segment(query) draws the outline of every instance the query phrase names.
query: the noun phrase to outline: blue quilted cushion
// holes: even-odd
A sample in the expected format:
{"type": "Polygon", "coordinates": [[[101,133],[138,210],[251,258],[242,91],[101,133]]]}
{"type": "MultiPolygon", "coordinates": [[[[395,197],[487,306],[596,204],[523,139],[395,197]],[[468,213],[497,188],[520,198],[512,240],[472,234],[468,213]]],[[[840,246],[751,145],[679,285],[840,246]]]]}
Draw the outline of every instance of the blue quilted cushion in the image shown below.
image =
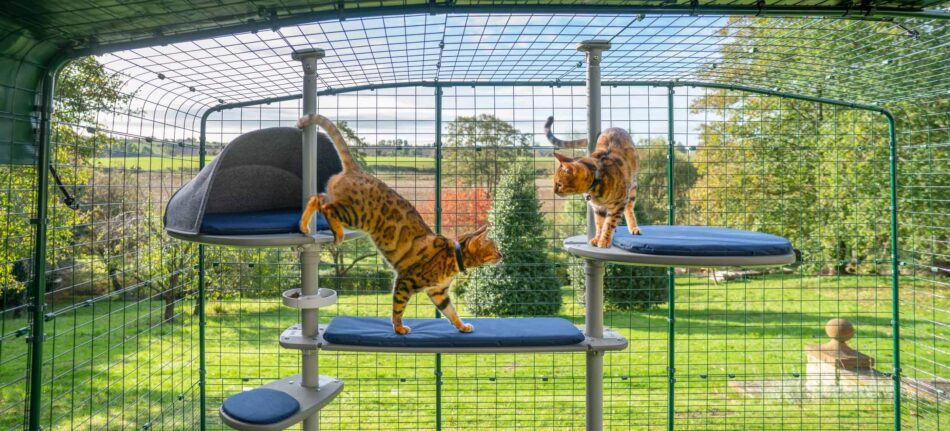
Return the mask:
{"type": "Polygon", "coordinates": [[[271,389],[259,388],[233,395],[224,401],[222,408],[227,415],[242,422],[253,424],[272,424],[286,419],[296,413],[300,408],[299,402],[294,398],[286,393],[271,389]]]}
{"type": "MultiPolygon", "coordinates": [[[[253,212],[205,214],[199,231],[203,234],[228,235],[282,234],[287,233],[299,233],[299,223],[301,215],[301,209],[289,209],[287,210],[277,210],[253,212]]],[[[328,230],[329,226],[322,214],[317,213],[317,230],[328,230]]]]}
{"type": "Polygon", "coordinates": [[[333,319],[325,331],[324,338],[330,343],[350,345],[401,347],[502,347],[525,346],[556,346],[577,344],[585,340],[585,336],[570,321],[560,318],[541,317],[537,318],[482,318],[462,319],[467,323],[474,325],[474,331],[469,333],[460,333],[447,319],[405,319],[404,323],[412,328],[411,334],[399,335],[394,332],[390,318],[360,317],[340,316],[333,319]]]}
{"type": "Polygon", "coordinates": [[[769,234],[726,228],[693,226],[640,225],[641,235],[631,235],[625,226],[618,226],[613,241],[614,246],[628,251],[642,254],[688,256],[775,256],[792,254],[793,250],[791,243],[784,238],[769,234]]]}

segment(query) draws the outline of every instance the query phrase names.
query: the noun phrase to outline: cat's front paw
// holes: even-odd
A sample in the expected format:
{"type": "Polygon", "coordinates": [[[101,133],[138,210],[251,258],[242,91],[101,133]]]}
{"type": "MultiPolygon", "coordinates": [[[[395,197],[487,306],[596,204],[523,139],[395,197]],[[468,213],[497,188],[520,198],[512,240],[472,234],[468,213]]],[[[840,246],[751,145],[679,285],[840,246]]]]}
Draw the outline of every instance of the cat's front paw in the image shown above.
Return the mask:
{"type": "Polygon", "coordinates": [[[612,245],[610,241],[602,240],[600,240],[594,245],[601,248],[610,248],[611,246],[612,245]]]}
{"type": "Polygon", "coordinates": [[[599,240],[599,238],[595,237],[589,240],[589,244],[592,246],[598,246],[599,240]]]}
{"type": "Polygon", "coordinates": [[[628,230],[630,234],[635,235],[641,235],[641,230],[636,226],[628,226],[628,230]]]}
{"type": "Polygon", "coordinates": [[[395,332],[398,334],[402,335],[406,335],[410,334],[411,330],[411,328],[407,326],[404,325],[400,326],[394,327],[395,332]]]}
{"type": "Polygon", "coordinates": [[[473,331],[475,327],[471,324],[463,323],[462,325],[458,327],[458,331],[465,333],[469,333],[473,331]]]}

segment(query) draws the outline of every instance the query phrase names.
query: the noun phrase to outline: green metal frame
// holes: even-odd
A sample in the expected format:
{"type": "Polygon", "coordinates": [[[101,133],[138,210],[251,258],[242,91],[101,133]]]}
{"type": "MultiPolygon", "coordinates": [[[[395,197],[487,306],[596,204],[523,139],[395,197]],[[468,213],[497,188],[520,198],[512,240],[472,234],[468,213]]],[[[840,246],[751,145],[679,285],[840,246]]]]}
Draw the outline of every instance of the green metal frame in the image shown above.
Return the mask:
{"type": "MultiPolygon", "coordinates": [[[[655,87],[667,88],[668,92],[668,157],[667,166],[668,224],[675,224],[675,206],[673,189],[675,153],[674,140],[674,96],[676,87],[691,87],[729,90],[832,105],[874,112],[884,115],[888,122],[890,159],[889,163],[890,197],[891,271],[893,362],[892,378],[894,382],[894,430],[899,431],[901,427],[901,384],[899,318],[899,280],[897,184],[897,145],[895,116],[887,109],[879,106],[855,103],[833,99],[795,94],[755,87],[694,81],[604,81],[602,86],[655,87]]],[[[435,87],[435,167],[436,171],[435,184],[435,231],[441,233],[441,159],[442,141],[441,136],[443,87],[489,87],[522,86],[544,87],[583,86],[583,81],[556,82],[537,82],[510,81],[494,83],[474,82],[409,82],[405,83],[357,86],[339,89],[329,89],[318,92],[320,96],[390,88],[419,87],[435,87]]],[[[668,362],[667,367],[668,387],[667,430],[675,429],[675,284],[674,268],[668,268],[668,362]]],[[[204,245],[199,250],[199,271],[200,331],[200,395],[202,412],[200,429],[205,430],[205,380],[204,295],[204,245]]],[[[211,114],[229,109],[301,99],[301,95],[290,95],[215,106],[207,110],[201,117],[200,132],[200,166],[204,167],[205,155],[206,122],[211,114]]],[[[441,430],[441,354],[436,354],[434,374],[436,378],[436,427],[441,430]]],[[[441,317],[437,310],[436,317],[441,317]]]]}

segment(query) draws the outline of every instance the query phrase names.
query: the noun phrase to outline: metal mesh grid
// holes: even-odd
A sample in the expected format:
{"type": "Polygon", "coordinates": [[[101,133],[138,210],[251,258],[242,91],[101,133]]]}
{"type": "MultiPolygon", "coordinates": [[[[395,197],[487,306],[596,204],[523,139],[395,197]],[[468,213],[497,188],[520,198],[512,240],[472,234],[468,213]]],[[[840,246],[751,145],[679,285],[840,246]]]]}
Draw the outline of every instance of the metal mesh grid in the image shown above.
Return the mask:
{"type": "Polygon", "coordinates": [[[14,235],[30,224],[35,201],[33,182],[28,179],[24,189],[17,184],[36,175],[34,168],[6,166],[3,213],[5,221],[4,254],[18,271],[3,284],[2,360],[0,429],[26,429],[28,391],[41,391],[40,425],[46,429],[195,428],[199,417],[198,338],[195,311],[195,247],[162,236],[161,209],[172,193],[196,173],[195,118],[181,98],[154,99],[156,85],[98,67],[88,58],[64,71],[53,128],[52,169],[56,172],[47,196],[50,210],[47,260],[48,284],[43,313],[44,334],[30,333],[25,291],[20,294],[16,286],[30,277],[30,238],[14,235]],[[31,389],[27,342],[32,337],[43,337],[42,385],[31,389]]]}
{"type": "Polygon", "coordinates": [[[200,101],[211,106],[218,100],[233,102],[300,93],[301,73],[289,56],[294,49],[320,47],[328,50],[321,72],[322,85],[332,90],[357,86],[420,82],[583,82],[584,70],[573,46],[579,41],[596,38],[612,41],[613,48],[602,64],[604,81],[644,81],[701,80],[738,83],[803,94],[864,102],[882,103],[916,97],[946,95],[950,89],[950,67],[943,60],[947,41],[944,33],[921,30],[934,24],[914,19],[900,22],[829,19],[797,19],[622,15],[419,15],[377,17],[311,23],[191,42],[131,50],[108,55],[106,61],[118,68],[132,67],[149,77],[162,74],[182,88],[195,87],[200,101]]]}
{"type": "MultiPolygon", "coordinates": [[[[212,105],[299,93],[299,66],[288,59],[291,48],[320,47],[329,50],[321,69],[321,90],[344,91],[363,85],[407,87],[321,96],[318,112],[342,121],[367,142],[360,150],[370,170],[413,201],[433,224],[439,217],[447,234],[471,221],[491,195],[476,191],[487,176],[464,169],[468,163],[522,162],[532,166],[545,223],[544,237],[562,287],[560,314],[580,323],[584,312],[570,276],[580,265],[559,252],[560,238],[583,231],[576,213],[579,201],[556,200],[550,193],[551,150],[539,130],[543,118],[554,113],[561,137],[584,133],[583,69],[573,43],[593,37],[610,39],[615,44],[604,60],[604,125],[631,129],[642,153],[658,153],[641,169],[641,222],[666,223],[665,158],[669,114],[666,83],[678,80],[735,83],[854,101],[887,103],[898,112],[900,137],[902,253],[901,304],[904,381],[903,426],[937,430],[946,414],[946,232],[947,67],[946,32],[930,22],[609,15],[472,15],[417,15],[324,22],[110,54],[99,59],[121,75],[128,101],[83,121],[58,121],[84,138],[58,133],[56,168],[89,216],[77,216],[50,190],[52,237],[69,233],[76,239],[50,247],[51,275],[69,275],[50,295],[43,420],[51,428],[196,427],[200,414],[217,430],[217,408],[225,396],[297,372],[299,353],[278,347],[277,334],[298,320],[294,312],[279,305],[276,294],[300,281],[295,255],[289,250],[243,251],[208,247],[207,405],[203,413],[197,405],[197,320],[192,313],[197,253],[154,233],[163,201],[197,171],[197,114],[212,105]],[[514,145],[466,153],[459,131],[465,123],[494,122],[477,115],[492,115],[518,131],[489,132],[514,145]],[[96,293],[112,281],[107,265],[62,260],[106,247],[105,261],[118,262],[123,289],[96,293]],[[174,324],[163,317],[166,295],[174,305],[174,324]],[[436,130],[441,131],[443,159],[436,169],[436,130]],[[660,86],[627,86],[623,81],[663,81],[660,86]],[[438,115],[435,83],[445,84],[438,115]],[[105,237],[84,236],[83,229],[106,231],[105,237]],[[436,213],[435,190],[442,192],[442,213],[436,213]],[[543,86],[505,85],[503,81],[529,81],[543,86]]],[[[652,297],[646,310],[607,312],[606,325],[623,331],[632,347],[605,357],[605,424],[611,429],[892,429],[895,412],[889,395],[892,352],[887,219],[887,131],[882,116],[854,109],[733,92],[677,86],[672,109],[676,164],[696,167],[676,175],[677,223],[725,225],[783,234],[805,253],[802,267],[728,282],[707,271],[676,273],[675,385],[670,393],[666,301],[652,297]],[[851,318],[859,332],[850,345],[875,358],[882,375],[868,386],[874,396],[830,394],[806,396],[808,369],[803,346],[827,341],[821,329],[829,317],[851,318]],[[769,183],[759,167],[772,169],[769,183]]],[[[327,429],[432,429],[580,428],[583,424],[583,360],[576,354],[453,356],[323,353],[322,372],[345,380],[347,389],[321,415],[327,429]]],[[[325,255],[321,282],[351,297],[324,315],[387,315],[386,270],[366,244],[353,243],[325,255]]],[[[26,310],[20,299],[4,295],[1,337],[3,374],[3,428],[22,428],[24,419],[6,414],[25,410],[27,350],[20,342],[29,323],[13,316],[26,310]]],[[[209,120],[209,149],[219,148],[239,133],[270,126],[292,125],[300,111],[296,101],[215,113],[209,120]]],[[[8,224],[29,222],[34,174],[26,167],[24,181],[6,180],[4,214],[8,224]]],[[[613,276],[633,284],[667,279],[663,270],[613,276]]],[[[432,307],[421,297],[409,315],[431,316],[432,307]]],[[[5,250],[29,238],[9,233],[5,250]]],[[[488,282],[475,277],[467,289],[478,292],[488,282]]],[[[6,265],[15,265],[25,257],[4,255],[6,265]]]]}

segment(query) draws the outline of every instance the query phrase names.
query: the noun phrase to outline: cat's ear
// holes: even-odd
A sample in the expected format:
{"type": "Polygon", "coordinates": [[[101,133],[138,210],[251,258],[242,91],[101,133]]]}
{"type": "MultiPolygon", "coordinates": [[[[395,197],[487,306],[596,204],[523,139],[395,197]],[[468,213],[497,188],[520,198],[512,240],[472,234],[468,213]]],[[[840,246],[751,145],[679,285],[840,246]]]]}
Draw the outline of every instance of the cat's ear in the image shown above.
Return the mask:
{"type": "Polygon", "coordinates": [[[472,239],[486,234],[488,229],[489,224],[485,224],[472,231],[464,233],[458,238],[459,243],[466,243],[472,239]]]}
{"type": "Polygon", "coordinates": [[[571,163],[575,160],[574,159],[570,157],[562,155],[562,154],[555,152],[554,155],[557,160],[561,163],[563,164],[567,164],[571,163]]]}

